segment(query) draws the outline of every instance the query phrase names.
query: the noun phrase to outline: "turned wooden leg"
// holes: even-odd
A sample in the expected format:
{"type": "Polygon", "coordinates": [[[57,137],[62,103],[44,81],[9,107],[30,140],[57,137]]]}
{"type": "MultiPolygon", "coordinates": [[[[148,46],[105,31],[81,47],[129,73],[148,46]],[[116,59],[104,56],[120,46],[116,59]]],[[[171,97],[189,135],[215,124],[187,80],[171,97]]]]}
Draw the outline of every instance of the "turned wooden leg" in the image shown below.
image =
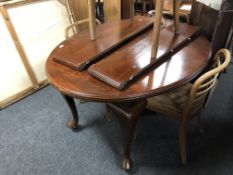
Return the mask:
{"type": "Polygon", "coordinates": [[[179,132],[179,139],[180,149],[180,153],[182,165],[185,165],[183,166],[187,165],[187,157],[186,142],[186,125],[182,124],[180,127],[179,132]]]}
{"type": "Polygon", "coordinates": [[[78,129],[78,126],[79,118],[75,103],[75,102],[73,98],[68,96],[61,93],[61,94],[64,98],[70,109],[72,113],[73,119],[72,117],[69,121],[68,119],[67,126],[71,129],[78,129]]]}
{"type": "Polygon", "coordinates": [[[133,162],[132,161],[130,153],[132,142],[134,140],[135,136],[135,129],[137,122],[137,118],[138,118],[137,116],[133,116],[131,120],[130,118],[127,122],[127,127],[126,140],[125,144],[124,153],[122,161],[122,168],[125,170],[131,170],[133,162]]]}
{"type": "Polygon", "coordinates": [[[198,114],[197,118],[197,122],[199,129],[200,133],[203,134],[204,134],[204,129],[203,124],[201,118],[201,114],[198,114]]]}
{"type": "Polygon", "coordinates": [[[143,0],[142,3],[142,7],[143,5],[142,9],[142,13],[146,13],[147,11],[146,10],[147,0],[143,0]]]}

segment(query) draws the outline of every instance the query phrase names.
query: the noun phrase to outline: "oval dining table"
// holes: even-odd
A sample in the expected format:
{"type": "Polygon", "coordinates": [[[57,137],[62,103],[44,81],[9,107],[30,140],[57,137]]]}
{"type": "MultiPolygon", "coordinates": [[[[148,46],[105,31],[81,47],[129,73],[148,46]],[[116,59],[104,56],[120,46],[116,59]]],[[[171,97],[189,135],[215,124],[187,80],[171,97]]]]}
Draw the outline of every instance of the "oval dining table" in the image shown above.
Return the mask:
{"type": "MultiPolygon", "coordinates": [[[[86,31],[77,34],[67,40],[64,41],[55,48],[48,57],[46,64],[46,71],[48,79],[51,85],[60,92],[66,101],[72,113],[72,118],[67,123],[68,128],[78,129],[79,116],[75,105],[74,98],[80,99],[88,101],[108,103],[120,102],[123,103],[129,103],[142,100],[146,100],[147,98],[168,92],[180,87],[197,77],[207,66],[210,58],[211,50],[211,46],[209,40],[204,36],[200,36],[183,49],[175,54],[173,57],[155,69],[150,71],[149,73],[142,76],[136,81],[128,87],[122,90],[119,90],[95,78],[86,70],[80,72],[57,62],[53,58],[55,54],[64,52],[68,57],[70,53],[66,51],[68,44],[73,46],[81,44],[85,46],[82,47],[87,47],[89,46],[84,44],[90,42],[88,37],[84,37],[80,39],[80,36],[84,35],[86,31]]],[[[112,26],[108,24],[102,24],[96,28],[98,34],[98,27],[101,28],[101,32],[104,33],[107,28],[112,26]]],[[[135,62],[135,65],[143,64],[143,60],[135,62]]],[[[97,39],[91,42],[96,43],[96,47],[98,47],[98,35],[97,39]]]]}

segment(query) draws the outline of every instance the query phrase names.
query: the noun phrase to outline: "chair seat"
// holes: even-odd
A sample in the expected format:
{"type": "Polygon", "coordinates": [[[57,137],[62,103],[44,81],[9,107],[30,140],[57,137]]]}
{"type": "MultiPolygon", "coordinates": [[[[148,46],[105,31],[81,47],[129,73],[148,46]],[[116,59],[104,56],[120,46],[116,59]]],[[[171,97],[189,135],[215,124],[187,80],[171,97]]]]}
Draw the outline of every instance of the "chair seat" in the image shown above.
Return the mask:
{"type": "Polygon", "coordinates": [[[165,113],[169,112],[172,116],[179,118],[182,113],[188,99],[188,95],[191,89],[192,85],[193,84],[189,83],[179,88],[168,93],[150,98],[148,100],[147,108],[153,111],[157,111],[162,113],[166,112],[165,113]]]}
{"type": "Polygon", "coordinates": [[[213,59],[208,71],[204,72],[197,78],[193,84],[188,83],[183,86],[165,94],[158,96],[153,97],[148,99],[147,108],[153,111],[169,116],[174,117],[180,121],[179,133],[179,137],[180,153],[182,164],[185,165],[187,164],[187,159],[186,136],[186,132],[188,121],[197,116],[197,121],[200,128],[200,132],[203,133],[203,126],[201,120],[201,111],[203,108],[209,95],[216,83],[216,81],[222,71],[226,69],[230,62],[231,55],[229,51],[225,49],[220,49],[217,53],[213,59]]]}

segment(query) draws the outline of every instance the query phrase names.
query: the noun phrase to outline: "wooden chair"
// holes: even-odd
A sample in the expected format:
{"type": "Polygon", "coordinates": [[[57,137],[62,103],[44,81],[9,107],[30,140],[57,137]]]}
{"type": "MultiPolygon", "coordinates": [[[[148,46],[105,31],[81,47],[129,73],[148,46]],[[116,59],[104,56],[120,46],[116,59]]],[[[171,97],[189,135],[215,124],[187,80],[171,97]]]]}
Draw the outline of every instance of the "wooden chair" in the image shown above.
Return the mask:
{"type": "MultiPolygon", "coordinates": [[[[179,12],[178,12],[180,17],[183,17],[185,19],[186,23],[189,23],[190,19],[190,14],[192,3],[192,1],[187,1],[185,2],[181,1],[183,2],[179,2],[179,12]],[[184,10],[184,7],[190,7],[187,9],[185,8],[184,10]]],[[[163,15],[166,15],[173,16],[173,3],[175,3],[171,0],[164,0],[163,15]]]]}
{"type": "MultiPolygon", "coordinates": [[[[78,26],[84,23],[88,23],[89,21],[89,19],[82,19],[84,20],[80,20],[75,22],[67,27],[66,26],[65,33],[65,38],[68,39],[69,37],[69,33],[70,29],[72,29],[74,34],[76,34],[79,30],[78,26]]],[[[95,19],[97,24],[101,24],[101,22],[97,19],[95,19]]]]}
{"type": "Polygon", "coordinates": [[[213,63],[209,71],[201,75],[193,84],[189,83],[171,92],[161,95],[150,98],[148,100],[147,108],[153,111],[155,111],[178,119],[180,123],[179,134],[180,153],[182,164],[185,165],[187,164],[186,141],[186,134],[187,122],[196,116],[198,117],[198,122],[199,126],[203,132],[201,121],[201,110],[205,103],[207,97],[210,91],[214,85],[218,77],[219,73],[225,69],[229,65],[230,61],[230,53],[227,49],[222,49],[218,51],[214,58],[213,63]]]}

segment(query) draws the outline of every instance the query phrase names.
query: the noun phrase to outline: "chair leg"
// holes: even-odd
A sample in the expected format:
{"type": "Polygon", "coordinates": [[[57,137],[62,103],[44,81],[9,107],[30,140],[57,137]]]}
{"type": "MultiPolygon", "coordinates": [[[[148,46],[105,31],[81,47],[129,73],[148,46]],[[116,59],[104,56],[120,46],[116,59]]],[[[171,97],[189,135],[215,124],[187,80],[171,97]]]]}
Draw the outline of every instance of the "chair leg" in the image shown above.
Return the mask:
{"type": "Polygon", "coordinates": [[[109,122],[111,121],[112,117],[112,112],[110,108],[106,105],[105,104],[106,112],[104,116],[105,120],[109,122]]]}
{"type": "Polygon", "coordinates": [[[204,130],[203,123],[201,118],[201,114],[198,114],[197,119],[197,123],[199,128],[199,132],[202,134],[204,134],[204,130]]]}
{"type": "Polygon", "coordinates": [[[135,137],[135,129],[137,122],[137,120],[138,116],[133,116],[132,119],[129,119],[126,124],[127,129],[125,145],[123,158],[122,161],[122,168],[125,170],[130,170],[132,167],[132,163],[133,165],[130,153],[131,146],[133,141],[135,137]]]}
{"type": "Polygon", "coordinates": [[[179,139],[180,149],[180,153],[182,165],[185,165],[183,166],[187,165],[187,157],[186,142],[186,124],[181,124],[179,131],[179,139]]]}

